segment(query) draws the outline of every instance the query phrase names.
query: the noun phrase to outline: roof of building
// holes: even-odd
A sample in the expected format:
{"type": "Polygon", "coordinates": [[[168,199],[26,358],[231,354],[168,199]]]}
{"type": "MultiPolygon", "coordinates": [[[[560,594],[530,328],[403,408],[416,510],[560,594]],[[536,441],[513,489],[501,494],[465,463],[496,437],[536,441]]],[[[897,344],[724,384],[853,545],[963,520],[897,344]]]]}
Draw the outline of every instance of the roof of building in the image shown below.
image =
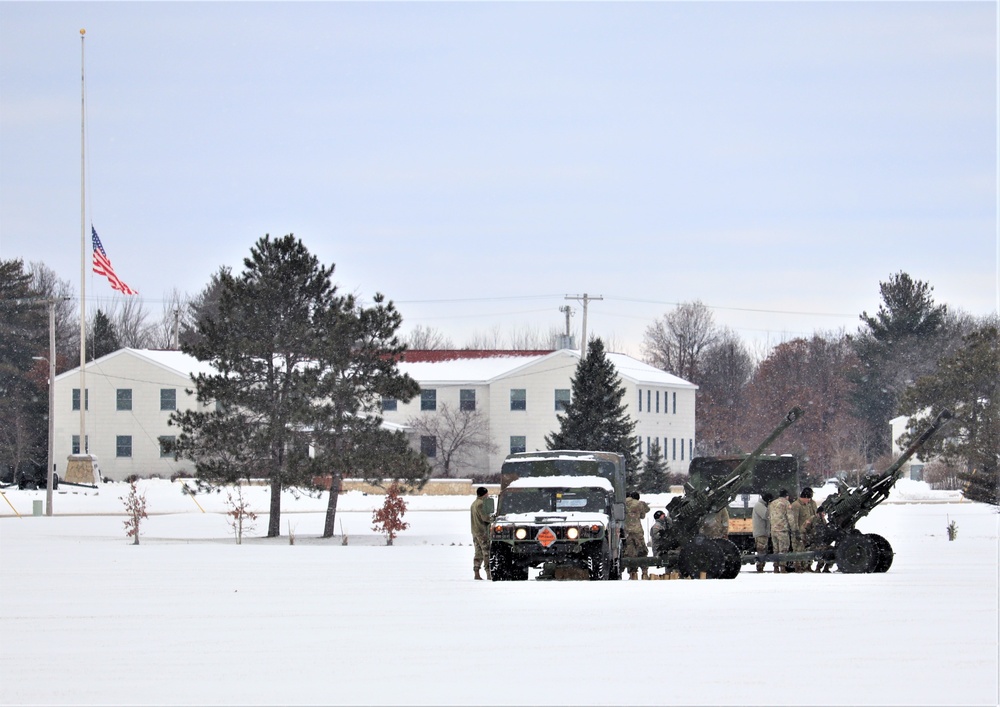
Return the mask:
{"type": "MultiPolygon", "coordinates": [[[[573,349],[520,351],[512,350],[412,350],[405,353],[399,365],[400,370],[419,382],[435,384],[488,384],[548,358],[565,357],[567,367],[571,368],[570,375],[574,372],[580,357],[579,351],[573,349]]],[[[210,364],[180,351],[124,348],[88,363],[88,370],[101,368],[104,364],[121,355],[135,356],[175,373],[189,377],[202,373],[211,373],[214,369],[210,364]]],[[[635,384],[668,386],[678,388],[698,388],[694,384],[624,354],[608,353],[607,357],[622,378],[635,384]]],[[[61,374],[57,379],[79,371],[75,368],[61,374]]]]}
{"type": "MultiPolygon", "coordinates": [[[[546,358],[564,357],[574,373],[580,357],[579,351],[571,348],[551,351],[529,351],[503,350],[481,351],[466,350],[424,351],[406,351],[399,369],[418,381],[437,384],[480,383],[484,384],[515,373],[546,358]]],[[[622,378],[636,384],[668,386],[678,388],[698,388],[694,384],[624,354],[610,353],[606,355],[622,378]]]]}

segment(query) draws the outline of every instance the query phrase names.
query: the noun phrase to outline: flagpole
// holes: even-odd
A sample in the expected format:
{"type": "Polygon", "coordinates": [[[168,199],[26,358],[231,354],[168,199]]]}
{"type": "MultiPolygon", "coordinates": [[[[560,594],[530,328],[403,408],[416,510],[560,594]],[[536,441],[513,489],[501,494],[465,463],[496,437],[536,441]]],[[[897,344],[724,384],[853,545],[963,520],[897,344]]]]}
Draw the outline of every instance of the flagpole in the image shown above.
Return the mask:
{"type": "Polygon", "coordinates": [[[85,77],[84,44],[86,29],[80,29],[81,41],[81,279],[80,312],[80,420],[79,453],[84,454],[89,452],[86,441],[86,416],[87,398],[85,380],[86,348],[86,314],[85,310],[86,274],[86,215],[85,211],[86,199],[86,175],[85,150],[86,144],[85,121],[85,77]]]}

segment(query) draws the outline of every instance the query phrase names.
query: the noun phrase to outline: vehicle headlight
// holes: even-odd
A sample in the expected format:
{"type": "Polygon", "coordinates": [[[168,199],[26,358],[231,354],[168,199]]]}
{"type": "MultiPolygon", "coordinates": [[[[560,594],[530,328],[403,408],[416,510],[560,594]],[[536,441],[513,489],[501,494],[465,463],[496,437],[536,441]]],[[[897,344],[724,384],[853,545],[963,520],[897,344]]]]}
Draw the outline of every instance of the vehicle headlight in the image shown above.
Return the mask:
{"type": "Polygon", "coordinates": [[[570,540],[575,540],[580,537],[580,532],[579,528],[575,527],[569,527],[566,531],[566,538],[570,540]]]}
{"type": "Polygon", "coordinates": [[[514,535],[517,540],[522,540],[526,539],[528,533],[526,528],[521,527],[516,529],[514,535]]]}

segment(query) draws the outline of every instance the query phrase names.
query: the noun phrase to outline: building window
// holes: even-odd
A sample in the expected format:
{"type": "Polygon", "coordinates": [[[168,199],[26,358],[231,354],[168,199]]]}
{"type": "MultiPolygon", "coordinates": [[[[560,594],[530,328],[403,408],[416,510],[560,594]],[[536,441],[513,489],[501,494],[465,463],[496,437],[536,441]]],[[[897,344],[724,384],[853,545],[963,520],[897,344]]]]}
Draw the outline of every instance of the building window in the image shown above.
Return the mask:
{"type": "Polygon", "coordinates": [[[160,450],[160,457],[163,458],[173,456],[176,440],[176,436],[160,436],[158,439],[160,450]]]}
{"type": "Polygon", "coordinates": [[[689,439],[689,448],[688,446],[689,452],[689,459],[693,459],[693,439],[689,439]]]}
{"type": "Polygon", "coordinates": [[[436,411],[436,389],[421,390],[421,411],[436,411]]]}
{"type": "Polygon", "coordinates": [[[656,407],[655,412],[658,413],[660,412],[660,391],[658,390],[657,389],[655,399],[656,407]]]}
{"type": "MultiPolygon", "coordinates": [[[[77,411],[80,410],[80,389],[74,388],[72,394],[72,409],[77,411]]],[[[85,405],[87,410],[89,410],[89,389],[86,390],[85,397],[85,405]]]]}
{"type": "Polygon", "coordinates": [[[568,389],[555,389],[554,402],[556,411],[565,411],[571,400],[571,391],[568,389]]]}
{"type": "Polygon", "coordinates": [[[393,398],[382,398],[381,403],[381,407],[382,411],[397,411],[397,407],[398,403],[397,399],[393,398]]]}
{"type": "Polygon", "coordinates": [[[117,389],[116,394],[116,409],[119,411],[132,411],[132,389],[117,389]]]}
{"type": "Polygon", "coordinates": [[[649,457],[651,453],[651,439],[648,435],[646,438],[646,456],[649,457]]]}
{"type": "Polygon", "coordinates": [[[646,406],[647,412],[651,412],[652,408],[651,407],[651,391],[647,389],[646,398],[646,406]]]}
{"type": "Polygon", "coordinates": [[[676,438],[672,438],[672,459],[675,460],[677,459],[677,440],[676,438]]]}
{"type": "Polygon", "coordinates": [[[116,458],[130,458],[132,455],[132,436],[128,435],[118,435],[116,438],[116,458]]]}
{"type": "Polygon", "coordinates": [[[684,448],[683,439],[681,439],[680,450],[680,460],[683,461],[684,459],[685,450],[684,448]]]}
{"type": "Polygon", "coordinates": [[[420,445],[421,453],[428,458],[432,458],[436,457],[436,436],[420,436],[420,445]]]}
{"type": "MultiPolygon", "coordinates": [[[[71,448],[71,454],[80,454],[80,439],[79,435],[72,435],[71,448]]],[[[86,440],[87,448],[88,453],[89,451],[89,435],[87,435],[86,440]]]]}
{"type": "Polygon", "coordinates": [[[642,407],[642,393],[641,389],[637,389],[638,391],[638,412],[642,412],[643,408],[642,407]]]}
{"type": "Polygon", "coordinates": [[[526,436],[510,436],[510,454],[521,453],[526,451],[526,436]]]}
{"type": "Polygon", "coordinates": [[[173,411],[177,409],[176,402],[176,389],[171,388],[169,389],[160,389],[160,411],[173,411]]]}
{"type": "Polygon", "coordinates": [[[473,389],[460,389],[460,410],[465,411],[476,411],[476,391],[473,389]]]}
{"type": "Polygon", "coordinates": [[[526,411],[526,389],[511,389],[510,394],[510,409],[513,411],[526,411]]]}

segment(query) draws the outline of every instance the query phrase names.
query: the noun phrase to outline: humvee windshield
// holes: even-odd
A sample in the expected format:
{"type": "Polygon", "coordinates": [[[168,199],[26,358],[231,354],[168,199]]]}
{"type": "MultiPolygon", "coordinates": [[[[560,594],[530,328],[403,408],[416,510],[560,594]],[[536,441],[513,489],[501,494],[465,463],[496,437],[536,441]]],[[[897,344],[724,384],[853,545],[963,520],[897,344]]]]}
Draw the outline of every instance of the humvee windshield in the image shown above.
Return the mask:
{"type": "Polygon", "coordinates": [[[500,496],[499,514],[567,512],[571,511],[584,512],[598,512],[607,513],[610,499],[607,491],[600,489],[524,488],[509,488],[500,496]]]}

